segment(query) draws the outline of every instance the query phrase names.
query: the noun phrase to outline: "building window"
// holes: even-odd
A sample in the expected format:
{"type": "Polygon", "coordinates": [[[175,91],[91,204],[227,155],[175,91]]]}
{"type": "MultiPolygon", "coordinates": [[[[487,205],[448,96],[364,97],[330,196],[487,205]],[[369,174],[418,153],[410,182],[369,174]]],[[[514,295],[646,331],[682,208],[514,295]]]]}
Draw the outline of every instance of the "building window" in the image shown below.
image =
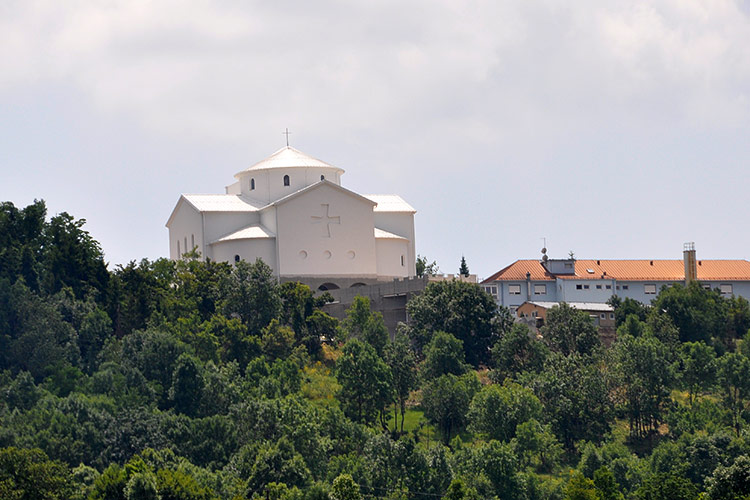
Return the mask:
{"type": "Polygon", "coordinates": [[[733,291],[733,285],[731,284],[721,284],[719,288],[722,295],[732,295],[733,291]]]}
{"type": "Polygon", "coordinates": [[[401,255],[400,259],[401,263],[401,266],[404,266],[405,264],[405,260],[404,255],[401,255]]]}
{"type": "Polygon", "coordinates": [[[255,188],[255,182],[254,178],[251,178],[250,183],[250,190],[254,190],[255,188]]]}
{"type": "Polygon", "coordinates": [[[596,289],[599,290],[603,289],[602,288],[602,285],[596,285],[596,289]]]}
{"type": "Polygon", "coordinates": [[[189,252],[187,242],[187,238],[185,235],[184,240],[184,250],[187,254],[188,250],[189,252]]]}
{"type": "Polygon", "coordinates": [[[610,320],[614,320],[615,318],[615,313],[609,313],[609,318],[610,320]]]}
{"type": "Polygon", "coordinates": [[[240,257],[239,255],[235,255],[234,258],[235,263],[238,263],[240,261],[240,257]]]}
{"type": "Polygon", "coordinates": [[[581,290],[583,289],[583,285],[581,284],[576,284],[576,288],[577,290],[581,290]]]}
{"type": "Polygon", "coordinates": [[[511,314],[516,315],[517,315],[518,307],[519,306],[510,306],[510,310],[511,314]]]}
{"type": "Polygon", "coordinates": [[[654,284],[645,284],[644,287],[644,293],[647,294],[656,294],[656,285],[654,284]]]}
{"type": "Polygon", "coordinates": [[[532,311],[531,313],[531,317],[536,318],[537,316],[537,311],[532,311]]]}
{"type": "Polygon", "coordinates": [[[323,175],[321,175],[320,178],[321,181],[325,180],[325,176],[323,175]]]}
{"type": "Polygon", "coordinates": [[[605,287],[607,290],[611,290],[612,286],[613,285],[605,285],[605,287]]]}
{"type": "Polygon", "coordinates": [[[585,284],[584,286],[583,284],[583,289],[586,290],[588,290],[590,288],[589,285],[585,284]]]}
{"type": "Polygon", "coordinates": [[[483,288],[485,292],[493,296],[493,297],[497,297],[497,286],[485,286],[483,288]]]}
{"type": "Polygon", "coordinates": [[[709,284],[703,284],[702,287],[707,290],[711,290],[711,285],[709,284]]]}
{"type": "Polygon", "coordinates": [[[565,263],[564,266],[565,269],[573,269],[573,264],[571,263],[565,263]]]}
{"type": "Polygon", "coordinates": [[[623,290],[627,290],[629,289],[629,285],[624,285],[622,286],[623,290]]]}
{"type": "Polygon", "coordinates": [[[517,284],[510,284],[508,287],[508,291],[509,295],[520,295],[521,293],[521,285],[517,284]]]}
{"type": "Polygon", "coordinates": [[[600,319],[606,319],[606,314],[604,313],[600,313],[600,319]]]}
{"type": "Polygon", "coordinates": [[[286,186],[290,186],[290,179],[289,175],[284,175],[283,180],[283,185],[286,186]]]}
{"type": "Polygon", "coordinates": [[[546,295],[546,284],[535,284],[534,287],[534,295],[546,295]]]}
{"type": "Polygon", "coordinates": [[[194,249],[195,249],[195,245],[194,234],[191,234],[191,250],[194,249]]]}
{"type": "Polygon", "coordinates": [[[177,254],[179,259],[181,257],[181,253],[180,242],[181,241],[177,240],[177,254]]]}

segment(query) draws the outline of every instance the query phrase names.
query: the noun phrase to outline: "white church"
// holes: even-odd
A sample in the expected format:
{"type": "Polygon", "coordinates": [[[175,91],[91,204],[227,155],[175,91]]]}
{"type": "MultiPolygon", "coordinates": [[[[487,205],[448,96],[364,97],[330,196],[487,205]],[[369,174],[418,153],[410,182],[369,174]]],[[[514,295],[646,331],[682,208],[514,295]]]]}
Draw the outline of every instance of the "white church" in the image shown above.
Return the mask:
{"type": "Polygon", "coordinates": [[[192,250],[213,261],[237,262],[241,259],[252,263],[259,257],[272,268],[280,281],[300,281],[316,289],[324,290],[373,284],[377,282],[415,276],[414,208],[397,195],[361,195],[343,187],[340,180],[344,170],[309,156],[287,145],[265,159],[234,175],[236,182],[226,187],[226,194],[182,194],[166,224],[169,231],[170,258],[176,261],[192,250]]]}

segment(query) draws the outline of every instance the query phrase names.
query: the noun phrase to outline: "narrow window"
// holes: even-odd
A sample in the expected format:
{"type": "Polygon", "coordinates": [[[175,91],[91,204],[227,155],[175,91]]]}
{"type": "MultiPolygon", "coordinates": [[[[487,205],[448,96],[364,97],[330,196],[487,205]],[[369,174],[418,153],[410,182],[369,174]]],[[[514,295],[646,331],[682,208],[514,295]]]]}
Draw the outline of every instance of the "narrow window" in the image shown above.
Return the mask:
{"type": "Polygon", "coordinates": [[[191,234],[191,249],[194,249],[195,247],[195,245],[194,234],[191,234]]]}
{"type": "Polygon", "coordinates": [[[606,319],[606,314],[604,313],[600,313],[600,319],[606,319]]]}
{"type": "Polygon", "coordinates": [[[405,264],[405,260],[404,255],[401,255],[400,259],[401,261],[401,266],[404,266],[405,264]]]}
{"type": "Polygon", "coordinates": [[[234,258],[235,263],[238,263],[240,261],[240,257],[239,255],[235,255],[234,258]]]}
{"type": "Polygon", "coordinates": [[[189,252],[187,242],[187,238],[185,235],[184,240],[184,249],[187,254],[188,250],[189,252]]]}
{"type": "Polygon", "coordinates": [[[255,182],[254,178],[251,178],[250,183],[250,190],[254,190],[255,188],[255,182]]]}
{"type": "Polygon", "coordinates": [[[289,186],[290,184],[290,179],[289,175],[285,175],[283,178],[283,185],[285,186],[289,186]]]}
{"type": "Polygon", "coordinates": [[[177,240],[177,254],[179,259],[181,257],[181,253],[180,242],[181,241],[177,240]]]}
{"type": "Polygon", "coordinates": [[[325,180],[325,176],[323,175],[321,175],[320,178],[321,181],[325,180]]]}
{"type": "Polygon", "coordinates": [[[614,320],[615,318],[615,314],[613,313],[609,313],[609,318],[610,320],[614,320]]]}

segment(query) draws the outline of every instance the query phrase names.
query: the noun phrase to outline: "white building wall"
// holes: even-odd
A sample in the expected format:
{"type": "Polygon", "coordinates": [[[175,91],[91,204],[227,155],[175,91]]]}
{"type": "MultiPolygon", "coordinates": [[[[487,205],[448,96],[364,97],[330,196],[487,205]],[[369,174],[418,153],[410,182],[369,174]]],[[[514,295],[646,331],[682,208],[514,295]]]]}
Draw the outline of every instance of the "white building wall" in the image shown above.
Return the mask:
{"type": "Polygon", "coordinates": [[[267,203],[277,200],[320,181],[321,174],[328,181],[340,186],[340,177],[339,170],[335,168],[313,167],[308,168],[292,167],[290,168],[277,168],[273,169],[243,172],[239,179],[239,185],[242,193],[252,198],[267,203]],[[284,175],[289,175],[290,185],[284,186],[284,175]],[[251,179],[255,179],[255,190],[250,190],[251,179]]]}
{"type": "Polygon", "coordinates": [[[202,226],[202,214],[186,201],[181,201],[179,207],[175,213],[169,228],[169,251],[170,259],[177,260],[185,253],[192,249],[193,242],[203,256],[205,253],[202,226]]]}
{"type": "Polygon", "coordinates": [[[376,239],[377,269],[378,278],[405,277],[409,276],[409,263],[408,259],[409,247],[409,242],[404,240],[379,238],[381,239],[376,239]]]}
{"type": "Polygon", "coordinates": [[[277,236],[280,274],[288,276],[310,276],[319,275],[376,277],[376,263],[373,212],[371,203],[333,187],[323,184],[317,188],[304,193],[277,206],[277,236]],[[313,217],[332,218],[330,225],[322,219],[314,219],[313,217]]]}
{"type": "Polygon", "coordinates": [[[403,237],[409,240],[407,247],[406,260],[407,276],[411,277],[416,276],[415,230],[414,229],[414,214],[403,212],[375,212],[374,217],[375,227],[403,237]]]}
{"type": "Polygon", "coordinates": [[[235,256],[239,255],[240,259],[253,264],[257,258],[260,258],[276,272],[277,268],[276,261],[276,246],[274,238],[260,238],[254,239],[233,240],[225,242],[216,243],[212,245],[213,255],[213,259],[217,261],[235,262],[235,256]]]}
{"type": "MultiPolygon", "coordinates": [[[[204,214],[205,220],[205,238],[208,244],[236,231],[252,224],[256,224],[260,222],[260,216],[258,212],[207,212],[204,214]]],[[[217,258],[211,257],[215,260],[217,258]]]]}

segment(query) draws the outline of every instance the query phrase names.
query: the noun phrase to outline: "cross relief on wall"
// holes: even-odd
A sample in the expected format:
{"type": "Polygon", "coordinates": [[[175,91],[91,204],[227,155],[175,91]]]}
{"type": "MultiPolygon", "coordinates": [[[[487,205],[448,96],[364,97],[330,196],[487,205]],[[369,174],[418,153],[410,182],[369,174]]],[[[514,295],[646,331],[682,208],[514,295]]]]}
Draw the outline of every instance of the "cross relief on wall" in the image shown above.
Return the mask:
{"type": "Polygon", "coordinates": [[[329,214],[330,208],[329,204],[321,204],[322,210],[324,213],[324,215],[318,216],[315,215],[311,216],[312,222],[314,224],[323,224],[323,230],[322,237],[331,238],[331,230],[330,228],[331,224],[336,224],[340,225],[340,216],[330,216],[329,214]]]}

